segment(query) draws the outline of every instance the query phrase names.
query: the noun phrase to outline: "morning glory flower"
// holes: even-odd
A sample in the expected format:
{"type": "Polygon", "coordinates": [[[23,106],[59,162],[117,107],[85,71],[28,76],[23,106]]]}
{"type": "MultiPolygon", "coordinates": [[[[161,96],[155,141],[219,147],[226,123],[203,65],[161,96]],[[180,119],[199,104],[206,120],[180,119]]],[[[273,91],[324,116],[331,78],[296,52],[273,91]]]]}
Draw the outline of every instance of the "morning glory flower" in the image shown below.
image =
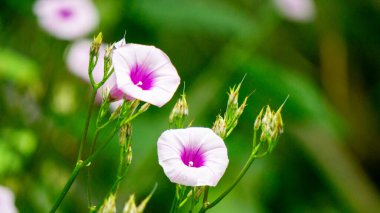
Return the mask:
{"type": "Polygon", "coordinates": [[[99,19],[98,13],[93,3],[89,0],[38,0],[34,6],[34,12],[38,18],[38,21],[41,27],[52,35],[60,39],[67,40],[71,40],[85,36],[93,30],[98,25],[99,19]]]}
{"type": "Polygon", "coordinates": [[[118,89],[122,91],[128,99],[137,99],[151,104],[160,107],[167,103],[171,99],[179,85],[180,79],[175,68],[172,64],[168,56],[162,51],[156,47],[130,43],[126,44],[118,42],[116,44],[116,48],[113,52],[112,60],[116,76],[116,81],[118,89]]]}
{"type": "Polygon", "coordinates": [[[227,149],[222,139],[218,136],[209,128],[195,127],[184,129],[178,129],[168,130],[162,133],[158,140],[158,154],[159,164],[163,167],[164,172],[171,182],[188,186],[216,186],[223,175],[229,162],[227,154],[227,149]]]}
{"type": "Polygon", "coordinates": [[[294,21],[303,22],[310,22],[310,21],[314,20],[315,14],[315,10],[314,1],[312,0],[274,0],[274,5],[275,3],[276,8],[284,17],[294,21]]]}
{"type": "Polygon", "coordinates": [[[17,213],[18,211],[15,205],[15,200],[14,195],[12,191],[6,187],[2,186],[0,186],[0,210],[1,212],[10,213],[17,213]]]}

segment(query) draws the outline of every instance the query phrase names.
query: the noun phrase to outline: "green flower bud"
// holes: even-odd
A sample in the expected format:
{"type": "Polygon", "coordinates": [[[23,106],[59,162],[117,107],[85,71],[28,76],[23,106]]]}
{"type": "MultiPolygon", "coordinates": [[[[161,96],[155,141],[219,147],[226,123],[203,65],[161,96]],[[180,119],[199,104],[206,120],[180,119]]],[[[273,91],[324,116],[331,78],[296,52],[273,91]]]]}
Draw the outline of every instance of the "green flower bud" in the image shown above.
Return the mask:
{"type": "Polygon", "coordinates": [[[262,123],[262,116],[264,109],[263,107],[260,112],[255,121],[254,126],[254,130],[257,131],[260,127],[262,123]]]}
{"type": "Polygon", "coordinates": [[[127,149],[127,153],[126,160],[127,165],[130,165],[132,161],[132,147],[130,144],[127,149]]]}
{"type": "Polygon", "coordinates": [[[135,203],[135,198],[134,194],[132,194],[129,199],[127,203],[125,205],[123,211],[123,213],[137,213],[138,211],[137,212],[137,207],[135,203]]]}
{"type": "Polygon", "coordinates": [[[188,108],[186,97],[185,93],[183,93],[180,99],[178,99],[169,117],[170,126],[173,127],[177,128],[181,128],[184,127],[184,122],[189,113],[188,108]]]}
{"type": "Polygon", "coordinates": [[[148,110],[150,106],[150,104],[148,103],[146,103],[140,107],[139,112],[140,113],[142,113],[148,110]]]}
{"type": "Polygon", "coordinates": [[[94,39],[92,43],[91,42],[90,53],[92,56],[97,56],[101,45],[102,44],[102,40],[103,36],[101,31],[94,39]]]}
{"type": "Polygon", "coordinates": [[[108,96],[109,96],[109,90],[110,89],[106,88],[102,91],[102,103],[100,109],[98,113],[98,115],[97,119],[96,124],[98,128],[106,122],[107,115],[109,115],[109,111],[110,103],[108,96]]]}
{"type": "Polygon", "coordinates": [[[113,194],[111,194],[104,202],[100,208],[98,212],[99,213],[116,213],[115,199],[116,199],[115,195],[113,194]]]}
{"type": "Polygon", "coordinates": [[[220,115],[218,115],[215,122],[214,123],[212,130],[218,135],[222,138],[224,138],[225,137],[227,132],[227,128],[224,118],[220,115]]]}

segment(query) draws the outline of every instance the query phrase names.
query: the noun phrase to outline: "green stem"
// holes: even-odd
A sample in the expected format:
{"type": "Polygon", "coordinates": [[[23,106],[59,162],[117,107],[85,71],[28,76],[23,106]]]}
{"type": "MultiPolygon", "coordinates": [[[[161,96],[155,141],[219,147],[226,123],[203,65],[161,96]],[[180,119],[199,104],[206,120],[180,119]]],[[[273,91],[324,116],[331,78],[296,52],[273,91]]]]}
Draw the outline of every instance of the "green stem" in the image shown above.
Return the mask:
{"type": "Polygon", "coordinates": [[[195,187],[192,187],[191,191],[192,195],[191,208],[189,212],[192,213],[195,205],[195,187]]]}
{"type": "MultiPolygon", "coordinates": [[[[90,167],[88,167],[87,170],[87,190],[88,206],[90,209],[92,206],[91,189],[91,174],[90,167]]],[[[91,145],[90,151],[90,155],[92,155],[96,146],[96,144],[100,131],[100,129],[97,129],[95,133],[94,140],[92,144],[91,145]]]]}
{"type": "Polygon", "coordinates": [[[125,174],[129,168],[129,164],[127,162],[125,165],[125,160],[127,152],[125,152],[124,147],[120,147],[120,152],[119,157],[120,157],[118,170],[117,173],[117,178],[111,189],[111,193],[115,193],[117,192],[119,187],[121,183],[124,178],[125,174]]]}
{"type": "Polygon", "coordinates": [[[78,175],[81,169],[85,166],[89,165],[97,156],[109,143],[113,137],[116,132],[116,129],[114,129],[114,130],[104,143],[91,155],[84,161],[80,160],[77,162],[75,167],[70,176],[70,177],[61,193],[54,204],[51,210],[50,209],[50,213],[54,213],[58,208],[63,200],[65,196],[71,187],[74,181],[78,175]]]}
{"type": "Polygon", "coordinates": [[[76,178],[80,170],[83,166],[83,161],[78,161],[70,177],[60,195],[57,199],[55,203],[50,211],[50,213],[54,213],[57,210],[65,196],[69,190],[71,186],[76,178]]]}
{"type": "Polygon", "coordinates": [[[92,92],[90,101],[90,105],[89,107],[87,116],[85,126],[83,137],[81,141],[79,150],[78,155],[77,162],[79,162],[81,160],[83,152],[83,149],[87,139],[87,137],[89,126],[90,121],[95,99],[97,90],[95,88],[92,92]]]}
{"type": "Polygon", "coordinates": [[[205,188],[203,200],[203,205],[202,209],[207,207],[208,205],[208,198],[209,186],[205,186],[205,188]]]}
{"type": "Polygon", "coordinates": [[[179,197],[178,192],[179,194],[178,190],[178,186],[176,184],[176,189],[174,199],[173,199],[171,208],[170,213],[175,213],[177,209],[178,203],[177,205],[178,201],[178,195],[179,197]]]}
{"type": "MultiPolygon", "coordinates": [[[[248,160],[241,171],[240,172],[238,176],[235,180],[233,184],[228,188],[217,198],[212,202],[209,204],[203,205],[203,206],[199,212],[202,213],[206,212],[209,209],[213,207],[220,202],[223,198],[229,194],[232,190],[240,181],[246,173],[253,162],[257,157],[256,153],[257,153],[261,145],[261,143],[259,143],[254,149],[251,154],[248,160]]],[[[254,141],[256,138],[256,130],[254,133],[254,141]]]]}

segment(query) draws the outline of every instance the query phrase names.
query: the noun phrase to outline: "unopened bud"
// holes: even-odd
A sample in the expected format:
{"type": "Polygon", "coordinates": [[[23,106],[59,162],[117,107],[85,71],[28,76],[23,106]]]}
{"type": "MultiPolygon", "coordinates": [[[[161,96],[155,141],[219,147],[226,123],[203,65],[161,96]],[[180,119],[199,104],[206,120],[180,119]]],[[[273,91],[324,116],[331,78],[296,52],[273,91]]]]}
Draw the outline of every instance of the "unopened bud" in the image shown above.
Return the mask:
{"type": "Polygon", "coordinates": [[[101,31],[94,39],[92,43],[91,42],[90,53],[92,56],[97,56],[101,45],[102,44],[102,40],[103,36],[101,31]]]}
{"type": "Polygon", "coordinates": [[[245,98],[243,102],[239,107],[237,111],[235,117],[236,115],[236,120],[241,116],[244,110],[247,105],[248,96],[246,97],[245,98]]]}
{"type": "Polygon", "coordinates": [[[130,123],[126,123],[120,127],[120,131],[119,142],[120,146],[125,147],[127,143],[129,144],[130,140],[131,142],[132,132],[132,127],[130,123]]]}
{"type": "Polygon", "coordinates": [[[184,92],[181,96],[182,97],[178,99],[169,117],[169,121],[171,126],[173,127],[180,128],[184,127],[184,122],[189,113],[186,98],[186,96],[184,92]]]}
{"type": "Polygon", "coordinates": [[[133,100],[131,105],[130,108],[131,112],[135,112],[134,111],[138,106],[140,103],[141,102],[137,99],[136,99],[134,100],[133,100]]]}
{"type": "Polygon", "coordinates": [[[97,127],[99,127],[103,125],[106,121],[106,117],[109,113],[109,109],[110,103],[108,98],[109,94],[109,90],[110,89],[106,88],[102,91],[102,103],[100,109],[98,113],[98,115],[96,123],[97,127]]]}
{"type": "Polygon", "coordinates": [[[104,79],[108,75],[111,70],[112,62],[112,53],[113,49],[112,44],[110,47],[109,45],[105,48],[104,61],[104,73],[103,77],[104,79]]]}
{"type": "Polygon", "coordinates": [[[280,112],[279,111],[275,113],[274,117],[274,121],[275,127],[278,131],[281,135],[282,134],[284,130],[283,129],[283,122],[282,117],[280,112]]]}
{"type": "Polygon", "coordinates": [[[237,109],[238,101],[239,91],[241,86],[241,82],[235,89],[235,86],[231,88],[230,87],[230,92],[228,93],[229,97],[228,101],[228,105],[233,106],[235,106],[237,109]]]}
{"type": "Polygon", "coordinates": [[[263,124],[268,124],[272,118],[272,113],[270,108],[269,105],[267,105],[266,110],[264,116],[262,120],[263,124]]]}
{"type": "Polygon", "coordinates": [[[104,202],[100,208],[98,212],[101,213],[116,213],[115,199],[116,199],[115,195],[113,194],[111,194],[104,202]]]}
{"type": "Polygon", "coordinates": [[[139,112],[140,113],[142,113],[148,110],[150,106],[150,104],[148,103],[146,103],[140,107],[139,112]]]}
{"type": "Polygon", "coordinates": [[[214,123],[212,130],[218,135],[222,138],[224,138],[226,135],[227,128],[224,118],[220,115],[218,115],[215,122],[214,123]]]}
{"type": "Polygon", "coordinates": [[[132,161],[132,146],[129,146],[127,150],[127,152],[126,161],[127,165],[130,165],[132,161]]]}
{"type": "Polygon", "coordinates": [[[133,193],[129,198],[128,202],[125,205],[123,211],[123,213],[136,213],[138,212],[137,209],[135,202],[135,197],[133,193]]]}
{"type": "Polygon", "coordinates": [[[254,126],[254,130],[256,131],[260,128],[262,121],[262,116],[264,109],[263,107],[260,112],[255,121],[254,126]]]}

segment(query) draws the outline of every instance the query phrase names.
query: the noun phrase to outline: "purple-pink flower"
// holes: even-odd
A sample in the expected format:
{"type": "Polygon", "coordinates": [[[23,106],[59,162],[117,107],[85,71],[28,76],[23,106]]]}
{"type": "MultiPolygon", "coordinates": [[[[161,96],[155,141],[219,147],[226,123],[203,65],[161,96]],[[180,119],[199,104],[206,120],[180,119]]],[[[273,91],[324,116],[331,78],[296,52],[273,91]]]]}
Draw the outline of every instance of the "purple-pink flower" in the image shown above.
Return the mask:
{"type": "Polygon", "coordinates": [[[93,30],[98,25],[99,19],[98,12],[91,0],[38,0],[34,6],[34,13],[37,15],[40,26],[52,35],[58,38],[66,40],[70,40],[78,38],[85,36],[93,30]]]}
{"type": "Polygon", "coordinates": [[[118,42],[116,46],[117,47],[113,52],[112,60],[116,76],[116,81],[118,89],[122,91],[127,98],[140,100],[160,107],[167,103],[171,99],[179,85],[180,79],[175,68],[172,64],[168,56],[162,51],[156,47],[137,44],[127,44],[118,42]]]}
{"type": "Polygon", "coordinates": [[[216,186],[226,170],[228,163],[227,149],[222,139],[214,133],[211,129],[199,127],[192,127],[185,129],[178,129],[168,130],[162,133],[158,140],[158,155],[159,163],[163,168],[166,175],[172,182],[188,186],[216,186]]]}

